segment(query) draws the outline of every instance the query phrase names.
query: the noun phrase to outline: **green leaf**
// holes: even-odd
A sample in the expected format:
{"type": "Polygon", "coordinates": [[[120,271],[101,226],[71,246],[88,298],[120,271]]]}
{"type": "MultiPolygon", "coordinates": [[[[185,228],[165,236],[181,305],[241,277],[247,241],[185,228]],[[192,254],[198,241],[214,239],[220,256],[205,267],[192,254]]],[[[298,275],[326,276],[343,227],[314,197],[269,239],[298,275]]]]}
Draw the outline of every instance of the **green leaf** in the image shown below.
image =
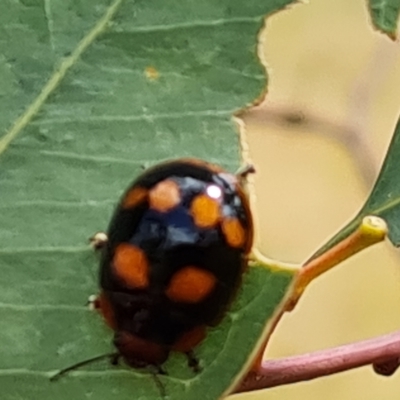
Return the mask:
{"type": "Polygon", "coordinates": [[[400,10],[400,0],[369,0],[369,6],[373,24],[376,28],[385,33],[389,35],[391,38],[395,39],[396,35],[398,21],[400,10]]]}
{"type": "Polygon", "coordinates": [[[381,170],[374,187],[370,195],[365,204],[353,220],[336,234],[333,238],[316,253],[314,257],[321,254],[342,240],[356,230],[365,216],[370,215],[378,216],[384,219],[388,225],[389,229],[388,235],[393,245],[400,246],[400,182],[399,178],[400,168],[400,119],[395,129],[391,143],[381,170]]]}
{"type": "MultiPolygon", "coordinates": [[[[106,228],[113,207],[122,191],[143,168],[164,159],[183,156],[195,156],[219,163],[234,171],[239,164],[239,140],[232,113],[249,104],[263,92],[266,82],[264,69],[258,62],[256,37],[264,22],[264,15],[284,7],[290,0],[213,1],[89,0],[2,0],[0,4],[0,130],[6,133],[0,140],[0,256],[1,274],[0,309],[2,324],[0,332],[0,383],[3,399],[80,399],[86,396],[98,399],[159,399],[157,387],[148,374],[128,368],[115,368],[105,362],[89,366],[55,382],[47,380],[53,371],[111,350],[112,335],[98,315],[85,307],[88,296],[97,291],[97,259],[85,243],[90,234],[106,228]]],[[[293,275],[255,266],[247,273],[239,296],[221,325],[211,330],[207,338],[196,351],[204,366],[203,372],[194,377],[182,355],[173,355],[165,367],[170,376],[162,378],[171,399],[218,399],[242,368],[290,283],[293,275]]]]}
{"type": "MultiPolygon", "coordinates": [[[[86,266],[93,266],[94,257],[91,251],[81,249],[77,251],[61,251],[45,253],[41,251],[2,253],[1,260],[6,278],[2,278],[2,287],[20,287],[19,294],[10,289],[8,294],[1,296],[9,298],[9,303],[1,306],[0,313],[5,329],[0,331],[1,350],[2,354],[0,380],[6,399],[38,399],[49,397],[56,399],[82,398],[89,394],[95,398],[120,400],[136,398],[158,399],[160,395],[157,387],[149,374],[124,367],[115,368],[104,362],[77,371],[55,382],[50,382],[48,372],[106,352],[110,351],[111,333],[105,327],[99,316],[85,308],[82,300],[95,290],[92,275],[86,266]],[[18,266],[19,274],[14,274],[15,266],[18,266]],[[43,270],[48,272],[43,276],[43,270]]],[[[206,340],[195,350],[204,370],[195,376],[188,368],[185,356],[178,354],[173,355],[164,366],[170,376],[161,378],[170,399],[218,399],[242,368],[264,329],[265,321],[270,318],[293,276],[286,272],[274,272],[259,266],[252,267],[246,275],[240,295],[223,321],[217,328],[211,329],[206,340]]]]}

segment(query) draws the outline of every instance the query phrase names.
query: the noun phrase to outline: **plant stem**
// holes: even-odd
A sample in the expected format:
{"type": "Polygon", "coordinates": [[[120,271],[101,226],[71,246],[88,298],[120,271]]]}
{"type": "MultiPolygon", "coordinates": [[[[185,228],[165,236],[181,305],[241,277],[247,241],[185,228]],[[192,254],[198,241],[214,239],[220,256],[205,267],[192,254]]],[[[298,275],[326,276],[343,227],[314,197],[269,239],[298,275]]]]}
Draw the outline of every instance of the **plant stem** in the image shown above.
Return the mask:
{"type": "Polygon", "coordinates": [[[272,334],[285,312],[289,312],[293,310],[305,290],[312,281],[319,276],[358,252],[372,245],[382,241],[386,238],[388,230],[386,223],[383,219],[375,216],[365,216],[361,222],[358,228],[346,238],[321,255],[307,262],[301,267],[296,266],[273,261],[268,259],[259,253],[257,249],[253,250],[253,257],[259,263],[268,265],[271,268],[284,269],[296,271],[297,275],[293,284],[291,293],[281,311],[276,316],[269,333],[265,339],[260,351],[254,360],[251,373],[258,374],[261,365],[265,349],[272,334]]]}
{"type": "Polygon", "coordinates": [[[330,349],[282,359],[264,361],[257,372],[251,371],[236,390],[236,393],[245,392],[262,389],[309,380],[328,375],[371,364],[382,364],[400,359],[400,330],[393,333],[363,341],[330,349]]]}
{"type": "Polygon", "coordinates": [[[362,250],[372,245],[382,241],[386,238],[388,230],[386,223],[383,219],[375,216],[365,216],[356,230],[346,238],[330,249],[316,258],[305,263],[302,269],[300,269],[295,281],[293,291],[285,307],[285,311],[290,311],[294,308],[307,286],[316,278],[348,258],[362,250]]]}

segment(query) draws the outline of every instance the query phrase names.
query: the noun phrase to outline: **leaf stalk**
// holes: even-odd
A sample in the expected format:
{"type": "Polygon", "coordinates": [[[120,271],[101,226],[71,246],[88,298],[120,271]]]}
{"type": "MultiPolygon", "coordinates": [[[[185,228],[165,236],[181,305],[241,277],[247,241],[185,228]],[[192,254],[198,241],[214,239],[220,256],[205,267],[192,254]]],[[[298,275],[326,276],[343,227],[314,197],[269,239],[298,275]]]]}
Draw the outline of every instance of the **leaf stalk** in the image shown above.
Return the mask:
{"type": "Polygon", "coordinates": [[[388,229],[386,222],[378,216],[365,216],[357,229],[346,238],[318,257],[307,261],[299,271],[296,278],[291,295],[285,306],[285,311],[291,311],[295,307],[308,285],[319,276],[326,272],[345,260],[364,249],[382,241],[387,237],[388,229]]]}

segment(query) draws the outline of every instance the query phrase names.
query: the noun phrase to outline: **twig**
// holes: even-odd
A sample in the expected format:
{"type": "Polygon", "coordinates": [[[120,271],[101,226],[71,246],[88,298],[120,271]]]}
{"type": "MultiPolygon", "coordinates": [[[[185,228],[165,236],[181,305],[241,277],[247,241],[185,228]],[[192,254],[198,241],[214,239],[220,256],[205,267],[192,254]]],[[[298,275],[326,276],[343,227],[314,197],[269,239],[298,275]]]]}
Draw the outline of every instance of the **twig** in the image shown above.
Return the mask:
{"type": "Polygon", "coordinates": [[[274,125],[280,126],[285,125],[290,126],[295,129],[320,132],[330,136],[342,143],[355,159],[361,175],[368,189],[373,185],[379,170],[379,166],[375,160],[375,156],[368,141],[360,133],[356,124],[345,122],[340,123],[326,116],[319,115],[314,112],[307,110],[292,109],[288,107],[268,104],[259,107],[255,107],[240,117],[248,124],[251,120],[254,123],[274,125]]]}
{"type": "Polygon", "coordinates": [[[282,359],[264,361],[258,372],[250,372],[237,389],[235,393],[246,392],[299,382],[306,381],[371,364],[377,364],[381,365],[388,361],[399,360],[400,354],[400,330],[396,332],[367,340],[330,349],[282,359]]]}
{"type": "Polygon", "coordinates": [[[377,44],[364,68],[359,72],[358,76],[348,94],[348,109],[344,118],[339,122],[324,114],[318,114],[305,108],[299,110],[285,105],[281,106],[273,104],[269,98],[262,106],[254,107],[246,111],[242,117],[245,122],[252,121],[256,123],[276,125],[280,126],[285,125],[295,128],[311,130],[330,136],[343,144],[351,154],[359,170],[364,182],[369,190],[375,181],[380,167],[381,161],[374,151],[370,125],[370,116],[374,114],[374,100],[390,72],[397,68],[399,47],[395,44],[382,40],[377,44]]]}

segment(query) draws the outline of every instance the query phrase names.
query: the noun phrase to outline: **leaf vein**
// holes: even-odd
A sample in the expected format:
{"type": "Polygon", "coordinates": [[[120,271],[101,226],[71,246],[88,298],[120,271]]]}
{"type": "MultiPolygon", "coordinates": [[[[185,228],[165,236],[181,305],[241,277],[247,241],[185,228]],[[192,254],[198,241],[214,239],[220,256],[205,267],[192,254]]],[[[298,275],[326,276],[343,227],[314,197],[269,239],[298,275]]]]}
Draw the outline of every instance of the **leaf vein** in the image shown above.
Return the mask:
{"type": "Polygon", "coordinates": [[[30,104],[24,113],[18,117],[14,124],[10,129],[0,140],[0,155],[7,149],[10,144],[17,136],[37,114],[52,93],[59,85],[69,70],[77,61],[83,53],[103,31],[107,28],[108,24],[118,9],[123,0],[115,0],[111,5],[103,16],[89,33],[80,41],[78,45],[69,57],[65,58],[61,63],[59,67],[50,78],[34,101],[30,104]]]}
{"type": "Polygon", "coordinates": [[[54,52],[56,48],[55,46],[54,27],[52,15],[51,6],[51,0],[44,0],[44,9],[47,22],[47,26],[49,34],[49,41],[52,49],[54,52]]]}
{"type": "Polygon", "coordinates": [[[4,309],[16,311],[22,311],[41,310],[74,311],[91,311],[87,306],[78,306],[62,304],[57,305],[43,304],[16,304],[0,303],[0,309],[4,309]]]}
{"type": "Polygon", "coordinates": [[[260,15],[255,17],[247,17],[227,18],[223,18],[212,20],[192,20],[192,21],[169,24],[152,25],[144,26],[139,26],[133,29],[128,30],[123,28],[117,27],[111,30],[114,32],[133,33],[147,32],[164,31],[176,30],[181,29],[191,29],[201,27],[208,27],[225,25],[243,23],[251,23],[258,22],[264,17],[260,15]]]}
{"type": "Polygon", "coordinates": [[[84,246],[58,246],[50,247],[52,246],[44,247],[33,247],[27,248],[29,247],[4,248],[0,249],[0,254],[8,254],[29,253],[51,253],[55,252],[66,253],[77,253],[82,252],[93,251],[89,244],[84,246]]]}
{"type": "Polygon", "coordinates": [[[72,115],[65,118],[48,118],[32,123],[36,125],[60,124],[82,122],[131,122],[145,120],[151,121],[161,119],[178,119],[190,117],[205,117],[209,116],[214,117],[220,117],[231,116],[237,110],[233,109],[227,110],[212,110],[190,111],[171,113],[150,114],[134,115],[110,115],[88,116],[77,117],[72,115]]]}
{"type": "Polygon", "coordinates": [[[66,201],[54,200],[38,199],[33,200],[14,202],[10,204],[0,204],[0,209],[14,208],[35,207],[97,207],[95,206],[101,207],[110,205],[115,204],[116,200],[114,199],[100,201],[98,200],[76,201],[66,201]]]}
{"type": "Polygon", "coordinates": [[[152,160],[136,160],[120,159],[112,157],[99,156],[95,156],[84,154],[76,154],[68,152],[45,150],[41,151],[40,150],[40,154],[52,157],[66,158],[71,159],[87,161],[104,162],[109,163],[113,163],[133,165],[139,166],[144,163],[151,161],[152,160]]]}
{"type": "Polygon", "coordinates": [[[398,198],[387,202],[382,204],[382,205],[374,210],[371,210],[371,212],[368,211],[367,214],[374,214],[381,215],[386,211],[390,211],[390,209],[400,205],[400,197],[398,198]]]}

